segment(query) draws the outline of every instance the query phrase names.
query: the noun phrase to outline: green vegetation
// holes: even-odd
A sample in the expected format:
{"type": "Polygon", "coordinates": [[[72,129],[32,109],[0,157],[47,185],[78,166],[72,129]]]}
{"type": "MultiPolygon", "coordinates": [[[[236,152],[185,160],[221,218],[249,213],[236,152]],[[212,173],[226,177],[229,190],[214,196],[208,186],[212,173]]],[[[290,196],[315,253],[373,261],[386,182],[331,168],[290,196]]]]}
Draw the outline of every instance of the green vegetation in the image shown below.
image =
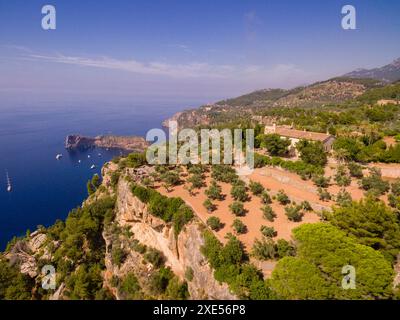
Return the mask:
{"type": "Polygon", "coordinates": [[[177,236],[184,226],[186,224],[193,218],[193,213],[190,207],[187,206],[184,201],[180,198],[169,198],[160,194],[156,191],[150,188],[143,187],[136,184],[132,184],[132,191],[133,195],[137,197],[144,203],[148,204],[149,212],[154,215],[160,218],[166,222],[172,222],[176,236],[177,236]]]}
{"type": "Polygon", "coordinates": [[[326,165],[327,161],[327,155],[325,151],[322,143],[318,141],[314,142],[306,140],[300,140],[296,145],[296,147],[300,153],[300,157],[306,164],[310,164],[316,166],[323,167],[326,165]]]}
{"type": "Polygon", "coordinates": [[[211,177],[217,181],[222,182],[229,183],[233,183],[237,181],[238,179],[235,169],[228,165],[214,165],[213,164],[212,169],[211,177]]]}
{"type": "Polygon", "coordinates": [[[347,173],[346,168],[345,166],[341,165],[339,166],[338,166],[334,179],[337,185],[342,187],[349,186],[351,183],[351,179],[347,173]]]}
{"type": "Polygon", "coordinates": [[[217,183],[215,180],[212,180],[211,184],[207,190],[205,192],[206,196],[212,200],[223,200],[222,189],[217,183]]]}
{"type": "Polygon", "coordinates": [[[272,238],[277,236],[277,233],[273,227],[263,226],[261,226],[260,230],[263,235],[264,236],[268,238],[272,238]]]}
{"type": "Polygon", "coordinates": [[[358,202],[354,202],[347,206],[334,208],[329,220],[334,225],[345,231],[347,235],[354,237],[360,243],[371,247],[382,252],[384,256],[392,262],[400,251],[400,227],[397,215],[381,201],[377,201],[370,197],[358,202]]]}
{"type": "Polygon", "coordinates": [[[251,193],[252,191],[253,195],[258,196],[262,195],[265,190],[261,183],[252,181],[251,180],[249,186],[251,193]]]}
{"type": "Polygon", "coordinates": [[[286,193],[282,190],[279,190],[276,196],[277,201],[282,205],[286,205],[290,203],[291,202],[289,198],[286,193]]]}
{"type": "Polygon", "coordinates": [[[259,138],[261,148],[265,148],[271,156],[283,156],[287,154],[288,152],[288,147],[291,145],[290,140],[283,138],[282,138],[277,134],[268,134],[266,135],[262,135],[257,137],[258,140],[259,138]]]}
{"type": "Polygon", "coordinates": [[[328,190],[320,187],[319,189],[318,187],[317,193],[318,191],[319,199],[322,201],[328,201],[332,199],[332,195],[330,194],[328,190]]]}
{"type": "Polygon", "coordinates": [[[267,191],[263,191],[261,195],[261,197],[262,203],[268,205],[266,204],[271,204],[272,202],[272,200],[268,192],[267,191]]]}
{"type": "Polygon", "coordinates": [[[209,212],[207,213],[211,213],[216,210],[216,205],[212,203],[213,202],[209,199],[206,199],[203,203],[203,205],[206,209],[209,212]]]}
{"type": "Polygon", "coordinates": [[[215,231],[219,231],[223,226],[223,225],[218,217],[212,216],[207,219],[207,224],[211,229],[215,231]]]}
{"type": "Polygon", "coordinates": [[[201,249],[202,254],[206,257],[214,271],[214,275],[216,280],[227,283],[232,291],[242,299],[256,299],[263,300],[271,298],[271,292],[263,279],[261,272],[257,270],[254,266],[248,263],[240,241],[230,234],[228,241],[224,247],[212,233],[207,231],[203,234],[205,243],[201,249]]]}
{"type": "Polygon", "coordinates": [[[248,196],[246,186],[241,183],[236,183],[232,186],[231,191],[231,195],[234,200],[243,202],[248,200],[248,196]]]}
{"type": "Polygon", "coordinates": [[[235,219],[233,222],[232,227],[238,235],[239,234],[243,234],[247,232],[247,228],[245,224],[239,219],[235,219]]]}
{"type": "Polygon", "coordinates": [[[370,171],[369,175],[367,177],[363,177],[359,183],[361,188],[367,191],[376,196],[379,196],[388,192],[390,188],[390,184],[382,179],[382,176],[380,170],[376,168],[372,168],[368,171],[370,171]]]}
{"type": "Polygon", "coordinates": [[[87,182],[87,188],[88,194],[89,196],[95,193],[98,188],[100,187],[101,183],[100,176],[99,178],[98,174],[95,174],[92,178],[92,179],[87,182]]]}
{"type": "Polygon", "coordinates": [[[328,187],[330,182],[330,178],[326,178],[325,176],[321,175],[315,175],[312,179],[315,185],[321,188],[326,188],[328,187]]]}
{"type": "Polygon", "coordinates": [[[299,222],[301,221],[304,215],[304,213],[302,210],[302,206],[298,205],[292,205],[290,206],[286,206],[285,209],[285,213],[287,217],[290,221],[299,222]]]}
{"type": "Polygon", "coordinates": [[[294,239],[298,242],[296,257],[285,258],[280,261],[273,272],[269,284],[279,299],[374,299],[389,298],[392,294],[393,271],[390,264],[381,253],[367,246],[357,243],[356,239],[348,236],[342,231],[333,226],[326,223],[319,223],[315,224],[305,224],[293,230],[294,239]],[[355,290],[342,290],[341,283],[343,278],[342,267],[350,264],[357,270],[357,285],[355,290]]]}
{"type": "Polygon", "coordinates": [[[351,194],[344,189],[343,189],[337,194],[336,198],[336,202],[339,206],[344,207],[348,206],[352,204],[352,199],[351,194]]]}
{"type": "Polygon", "coordinates": [[[264,218],[269,221],[272,222],[274,221],[277,216],[270,205],[266,205],[262,207],[263,217],[264,218]]]}
{"type": "Polygon", "coordinates": [[[232,213],[237,216],[244,216],[246,214],[246,210],[244,208],[243,203],[239,201],[236,201],[229,205],[229,207],[232,213]]]}

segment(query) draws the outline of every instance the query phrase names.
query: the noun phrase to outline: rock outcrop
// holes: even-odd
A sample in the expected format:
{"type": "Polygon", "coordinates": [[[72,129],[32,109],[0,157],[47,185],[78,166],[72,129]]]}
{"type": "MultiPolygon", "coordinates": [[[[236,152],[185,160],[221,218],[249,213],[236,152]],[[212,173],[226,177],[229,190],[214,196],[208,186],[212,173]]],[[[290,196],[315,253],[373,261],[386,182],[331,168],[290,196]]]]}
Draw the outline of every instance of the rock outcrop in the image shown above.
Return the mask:
{"type": "Polygon", "coordinates": [[[134,136],[107,136],[87,137],[79,135],[67,135],[65,143],[65,148],[69,150],[79,149],[82,150],[88,149],[96,147],[101,148],[109,148],[120,149],[130,151],[141,152],[145,150],[149,145],[147,141],[142,137],[134,136]]]}
{"type": "MultiPolygon", "coordinates": [[[[237,299],[230,292],[226,284],[220,284],[214,279],[213,272],[207,261],[201,253],[200,249],[204,242],[202,234],[203,225],[196,218],[182,230],[176,238],[174,231],[171,225],[158,218],[151,215],[148,211],[146,204],[142,203],[139,199],[133,196],[130,189],[129,182],[124,179],[120,179],[117,190],[116,216],[115,220],[122,227],[128,227],[136,239],[146,246],[152,247],[162,252],[166,259],[166,264],[181,280],[185,280],[185,271],[190,267],[193,272],[193,278],[188,283],[191,299],[237,299]]],[[[127,260],[119,269],[113,266],[110,260],[106,258],[107,276],[118,275],[126,273],[127,269],[138,268],[142,265],[133,259],[137,253],[131,251],[127,260]]],[[[135,270],[145,274],[151,266],[142,266],[140,270],[135,270]]],[[[107,249],[112,246],[111,237],[106,236],[107,249]]]]}

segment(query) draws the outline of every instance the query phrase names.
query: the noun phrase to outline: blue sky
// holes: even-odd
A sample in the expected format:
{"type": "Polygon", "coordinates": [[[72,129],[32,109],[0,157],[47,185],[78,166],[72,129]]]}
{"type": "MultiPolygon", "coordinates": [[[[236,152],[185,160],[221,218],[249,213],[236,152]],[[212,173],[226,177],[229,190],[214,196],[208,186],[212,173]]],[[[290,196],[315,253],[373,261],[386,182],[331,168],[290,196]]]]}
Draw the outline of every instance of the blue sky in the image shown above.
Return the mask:
{"type": "Polygon", "coordinates": [[[87,99],[108,98],[115,100],[136,97],[171,97],[209,101],[237,95],[260,88],[277,87],[287,88],[339,75],[360,67],[372,67],[384,65],[400,56],[400,1],[381,0],[377,1],[299,0],[213,0],[156,0],[131,1],[117,0],[67,0],[0,0],[0,97],[42,97],[87,99]],[[46,4],[55,5],[57,12],[57,30],[44,32],[41,27],[41,7],[46,4]],[[355,5],[357,12],[357,30],[342,30],[341,25],[341,7],[346,4],[355,5]]]}

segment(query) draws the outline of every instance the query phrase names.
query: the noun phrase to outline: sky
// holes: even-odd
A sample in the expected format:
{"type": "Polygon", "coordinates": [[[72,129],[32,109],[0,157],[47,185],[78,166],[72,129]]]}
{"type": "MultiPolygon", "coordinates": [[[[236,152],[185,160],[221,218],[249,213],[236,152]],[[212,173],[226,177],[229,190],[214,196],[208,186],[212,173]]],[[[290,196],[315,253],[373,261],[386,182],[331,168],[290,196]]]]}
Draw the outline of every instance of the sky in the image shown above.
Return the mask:
{"type": "Polygon", "coordinates": [[[197,99],[206,103],[260,89],[277,87],[290,88],[340,75],[361,67],[368,68],[385,65],[400,56],[400,1],[394,0],[303,0],[142,0],[45,0],[0,0],[0,99],[78,99],[109,99],[114,101],[138,98],[181,99],[197,99]],[[350,4],[356,8],[357,30],[345,30],[341,28],[342,6],[350,4]],[[56,8],[57,30],[42,30],[42,7],[48,3],[56,8]]]}

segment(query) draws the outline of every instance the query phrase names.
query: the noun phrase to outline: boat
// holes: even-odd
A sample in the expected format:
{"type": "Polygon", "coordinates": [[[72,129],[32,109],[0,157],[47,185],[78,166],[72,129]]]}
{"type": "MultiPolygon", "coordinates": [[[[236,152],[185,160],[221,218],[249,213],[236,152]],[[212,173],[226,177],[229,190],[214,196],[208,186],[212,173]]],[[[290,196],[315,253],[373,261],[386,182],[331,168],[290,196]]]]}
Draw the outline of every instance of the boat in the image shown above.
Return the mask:
{"type": "Polygon", "coordinates": [[[78,163],[81,163],[81,160],[78,160],[78,163]]]}
{"type": "Polygon", "coordinates": [[[93,169],[97,168],[96,167],[94,164],[89,168],[93,169]]]}
{"type": "Polygon", "coordinates": [[[7,187],[7,192],[11,192],[12,191],[12,187],[10,178],[8,172],[9,171],[6,171],[7,187]]]}
{"type": "Polygon", "coordinates": [[[89,155],[86,157],[91,158],[91,156],[89,155]]]}
{"type": "Polygon", "coordinates": [[[56,160],[60,160],[61,159],[63,155],[61,154],[57,154],[56,156],[56,160]]]}

